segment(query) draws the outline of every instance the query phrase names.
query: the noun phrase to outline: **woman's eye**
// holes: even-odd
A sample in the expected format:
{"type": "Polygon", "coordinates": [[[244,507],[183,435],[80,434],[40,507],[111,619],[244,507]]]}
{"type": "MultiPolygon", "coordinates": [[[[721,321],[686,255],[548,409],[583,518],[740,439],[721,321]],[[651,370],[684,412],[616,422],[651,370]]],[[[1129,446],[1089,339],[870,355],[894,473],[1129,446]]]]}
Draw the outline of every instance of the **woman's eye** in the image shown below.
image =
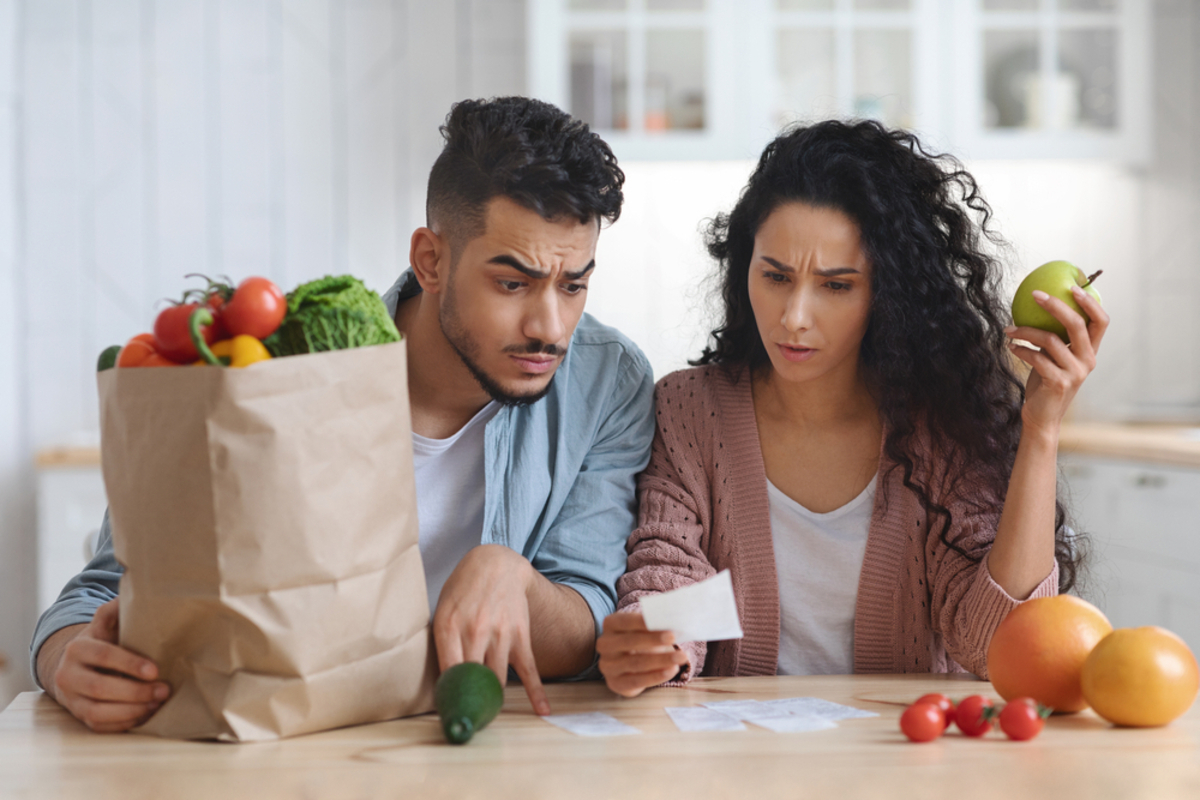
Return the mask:
{"type": "Polygon", "coordinates": [[[785,274],[778,272],[769,272],[765,273],[768,280],[775,283],[783,283],[787,281],[787,277],[785,274]]]}
{"type": "Polygon", "coordinates": [[[852,284],[841,282],[829,282],[826,286],[835,292],[841,292],[848,291],[852,288],[852,284]]]}

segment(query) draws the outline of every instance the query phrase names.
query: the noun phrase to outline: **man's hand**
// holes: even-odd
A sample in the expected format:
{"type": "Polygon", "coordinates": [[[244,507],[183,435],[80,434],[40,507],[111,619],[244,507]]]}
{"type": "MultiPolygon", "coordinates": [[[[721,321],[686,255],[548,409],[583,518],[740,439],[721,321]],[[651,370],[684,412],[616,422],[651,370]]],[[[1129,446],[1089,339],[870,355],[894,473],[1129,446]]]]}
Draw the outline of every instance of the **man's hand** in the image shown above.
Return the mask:
{"type": "Polygon", "coordinates": [[[550,708],[540,678],[532,647],[528,592],[541,577],[527,559],[509,548],[499,545],[481,545],[468,552],[444,584],[433,620],[433,630],[441,671],[462,661],[485,663],[504,684],[511,664],[524,685],[535,712],[540,715],[550,714],[550,708]]]}
{"type": "Polygon", "coordinates": [[[150,717],[170,695],[170,687],[165,683],[156,681],[158,670],[154,662],[118,646],[118,600],[114,599],[100,607],[90,623],[63,628],[45,641],[38,654],[38,675],[48,693],[73,715],[96,732],[120,732],[140,724],[150,717]]]}
{"type": "Polygon", "coordinates": [[[599,656],[599,668],[611,690],[625,697],[635,697],[646,689],[672,679],[688,661],[687,655],[674,645],[674,634],[668,631],[648,631],[641,613],[617,613],[608,616],[604,622],[603,632],[595,644],[599,656]]]}

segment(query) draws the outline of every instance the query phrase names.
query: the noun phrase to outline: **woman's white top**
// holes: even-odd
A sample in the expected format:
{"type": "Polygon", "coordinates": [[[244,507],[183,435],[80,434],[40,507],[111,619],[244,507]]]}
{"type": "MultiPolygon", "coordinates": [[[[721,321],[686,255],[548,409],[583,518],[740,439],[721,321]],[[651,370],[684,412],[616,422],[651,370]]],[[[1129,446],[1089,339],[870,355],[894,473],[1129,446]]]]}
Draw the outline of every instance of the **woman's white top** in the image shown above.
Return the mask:
{"type": "Polygon", "coordinates": [[[786,495],[768,480],[770,519],[779,587],[780,609],[780,643],[777,670],[780,675],[849,674],[853,673],[853,632],[857,590],[873,509],[877,475],[857,497],[842,507],[827,513],[812,512],[786,495]]]}

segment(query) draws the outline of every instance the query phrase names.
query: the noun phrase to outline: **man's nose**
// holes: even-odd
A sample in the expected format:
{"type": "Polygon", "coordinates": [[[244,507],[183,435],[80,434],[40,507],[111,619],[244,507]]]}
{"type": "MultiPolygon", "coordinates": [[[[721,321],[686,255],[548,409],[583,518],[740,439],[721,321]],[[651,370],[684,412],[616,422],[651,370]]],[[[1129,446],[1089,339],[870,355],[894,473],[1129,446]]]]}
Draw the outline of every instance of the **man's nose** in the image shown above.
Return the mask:
{"type": "Polygon", "coordinates": [[[562,318],[563,307],[555,287],[546,291],[540,292],[532,299],[532,306],[526,315],[523,333],[528,338],[550,344],[557,344],[565,338],[566,328],[562,318]]]}

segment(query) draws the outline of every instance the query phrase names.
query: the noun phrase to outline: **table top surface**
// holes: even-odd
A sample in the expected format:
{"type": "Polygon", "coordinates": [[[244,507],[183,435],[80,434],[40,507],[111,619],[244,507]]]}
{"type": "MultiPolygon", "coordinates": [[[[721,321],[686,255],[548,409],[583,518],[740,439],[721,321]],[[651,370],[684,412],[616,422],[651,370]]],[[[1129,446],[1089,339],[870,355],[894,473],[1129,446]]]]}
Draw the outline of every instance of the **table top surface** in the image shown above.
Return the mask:
{"type": "Polygon", "coordinates": [[[535,718],[520,686],[509,686],[503,713],[464,747],[445,744],[434,715],[341,729],[269,743],[233,744],[176,741],[131,734],[92,734],[42,693],[23,693],[0,716],[0,796],[23,798],[295,798],[444,797],[528,798],[545,797],[953,797],[957,798],[1200,798],[1200,703],[1166,728],[1116,729],[1090,712],[1051,718],[1039,738],[1015,743],[995,732],[976,740],[952,731],[931,744],[910,744],[898,730],[898,717],[907,704],[925,692],[941,691],[956,699],[975,693],[996,697],[990,685],[955,675],[704,678],[685,688],[659,688],[632,700],[615,697],[601,683],[557,684],[546,687],[555,714],[603,711],[642,731],[642,735],[605,738],[581,738],[535,718]],[[880,713],[879,717],[839,721],[837,729],[804,733],[776,733],[750,725],[743,732],[680,733],[662,709],[730,699],[767,699],[814,696],[880,713]]]}

